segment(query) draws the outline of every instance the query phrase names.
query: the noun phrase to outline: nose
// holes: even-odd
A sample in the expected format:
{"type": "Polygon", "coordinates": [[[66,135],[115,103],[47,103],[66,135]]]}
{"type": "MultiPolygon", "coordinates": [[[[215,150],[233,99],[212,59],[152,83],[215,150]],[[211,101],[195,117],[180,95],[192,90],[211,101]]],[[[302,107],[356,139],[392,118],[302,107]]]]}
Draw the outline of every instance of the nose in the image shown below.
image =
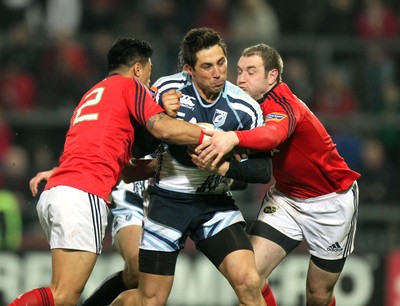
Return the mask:
{"type": "Polygon", "coordinates": [[[219,67],[214,67],[213,72],[213,77],[216,78],[220,78],[221,76],[222,75],[219,67]]]}

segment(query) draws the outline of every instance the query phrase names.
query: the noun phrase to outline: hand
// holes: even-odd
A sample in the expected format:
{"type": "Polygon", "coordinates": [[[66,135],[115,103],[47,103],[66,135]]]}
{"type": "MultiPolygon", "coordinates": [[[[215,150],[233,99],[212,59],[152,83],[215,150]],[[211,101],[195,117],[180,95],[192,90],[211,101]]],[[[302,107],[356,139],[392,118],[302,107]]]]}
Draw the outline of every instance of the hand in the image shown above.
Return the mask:
{"type": "Polygon", "coordinates": [[[43,181],[47,181],[53,173],[57,167],[54,167],[53,169],[41,172],[38,172],[35,177],[32,178],[29,183],[30,189],[33,196],[36,196],[38,193],[38,187],[39,183],[43,181]]]}
{"type": "Polygon", "coordinates": [[[130,162],[126,164],[122,170],[121,176],[122,180],[126,183],[132,183],[130,182],[145,180],[153,176],[154,176],[157,163],[157,159],[139,159],[131,158],[130,162]]]}
{"type": "Polygon", "coordinates": [[[229,162],[224,160],[217,164],[218,165],[213,165],[211,161],[207,163],[203,163],[203,162],[199,160],[198,156],[195,152],[193,146],[188,146],[188,153],[191,158],[192,162],[200,169],[206,171],[211,172],[224,176],[229,169],[229,162]]]}
{"type": "Polygon", "coordinates": [[[162,95],[162,104],[166,114],[172,118],[176,118],[177,117],[177,113],[180,107],[180,97],[182,96],[182,92],[174,90],[169,90],[162,95]]]}
{"type": "Polygon", "coordinates": [[[198,156],[199,160],[204,164],[211,162],[211,165],[215,167],[223,159],[225,155],[233,149],[239,142],[239,140],[235,132],[232,131],[226,132],[215,130],[203,129],[204,135],[212,137],[209,139],[204,138],[202,143],[196,147],[195,151],[198,156]]]}

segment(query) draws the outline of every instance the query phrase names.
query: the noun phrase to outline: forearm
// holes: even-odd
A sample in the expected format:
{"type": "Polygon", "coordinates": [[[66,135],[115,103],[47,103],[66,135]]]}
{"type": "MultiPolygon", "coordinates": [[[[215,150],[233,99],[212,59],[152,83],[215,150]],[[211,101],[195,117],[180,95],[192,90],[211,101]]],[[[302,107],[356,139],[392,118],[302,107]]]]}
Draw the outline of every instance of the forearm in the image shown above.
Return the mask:
{"type": "Polygon", "coordinates": [[[274,149],[285,140],[287,139],[287,131],[276,126],[272,125],[268,125],[260,127],[251,130],[241,131],[237,131],[235,132],[239,140],[238,146],[254,150],[261,151],[271,151],[274,149]]]}
{"type": "Polygon", "coordinates": [[[194,124],[181,120],[173,119],[168,116],[164,113],[160,113],[151,117],[146,124],[146,127],[153,136],[165,142],[180,145],[189,145],[193,144],[195,145],[199,144],[200,137],[202,128],[194,124]]]}
{"type": "Polygon", "coordinates": [[[138,159],[132,158],[129,163],[126,164],[122,171],[121,176],[122,180],[126,183],[130,183],[135,181],[139,181],[148,179],[154,176],[157,164],[157,159],[138,159]]]}
{"type": "Polygon", "coordinates": [[[269,153],[262,152],[254,154],[247,159],[240,162],[232,158],[228,163],[230,168],[226,171],[225,176],[236,180],[248,183],[261,183],[266,184],[271,180],[272,176],[272,162],[269,153]]]}

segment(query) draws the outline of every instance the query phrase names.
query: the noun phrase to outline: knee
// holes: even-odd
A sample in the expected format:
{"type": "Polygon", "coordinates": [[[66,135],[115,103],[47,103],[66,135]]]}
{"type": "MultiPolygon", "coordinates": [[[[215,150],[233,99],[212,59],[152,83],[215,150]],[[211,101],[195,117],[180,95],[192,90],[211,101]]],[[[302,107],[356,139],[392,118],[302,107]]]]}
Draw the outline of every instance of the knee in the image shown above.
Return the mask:
{"type": "Polygon", "coordinates": [[[312,290],[308,288],[307,289],[307,305],[310,306],[326,306],[330,305],[330,301],[332,300],[333,293],[332,291],[324,290],[312,290]]]}
{"type": "Polygon", "coordinates": [[[260,288],[260,278],[256,270],[250,270],[248,269],[244,271],[239,271],[232,276],[231,281],[232,284],[234,288],[237,292],[250,292],[259,293],[261,289],[260,288]]]}
{"type": "Polygon", "coordinates": [[[77,305],[82,293],[84,288],[73,286],[68,285],[68,286],[60,284],[52,284],[50,287],[52,292],[54,301],[54,305],[59,306],[75,306],[77,305]]]}

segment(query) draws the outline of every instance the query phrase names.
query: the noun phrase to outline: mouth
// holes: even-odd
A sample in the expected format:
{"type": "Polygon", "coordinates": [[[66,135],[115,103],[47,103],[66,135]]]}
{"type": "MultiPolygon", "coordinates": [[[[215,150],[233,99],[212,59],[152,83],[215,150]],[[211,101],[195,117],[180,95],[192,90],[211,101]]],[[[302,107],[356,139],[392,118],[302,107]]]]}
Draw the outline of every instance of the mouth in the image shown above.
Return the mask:
{"type": "Polygon", "coordinates": [[[224,85],[225,81],[221,80],[219,81],[218,81],[211,83],[214,85],[212,86],[219,87],[220,87],[224,85]]]}

